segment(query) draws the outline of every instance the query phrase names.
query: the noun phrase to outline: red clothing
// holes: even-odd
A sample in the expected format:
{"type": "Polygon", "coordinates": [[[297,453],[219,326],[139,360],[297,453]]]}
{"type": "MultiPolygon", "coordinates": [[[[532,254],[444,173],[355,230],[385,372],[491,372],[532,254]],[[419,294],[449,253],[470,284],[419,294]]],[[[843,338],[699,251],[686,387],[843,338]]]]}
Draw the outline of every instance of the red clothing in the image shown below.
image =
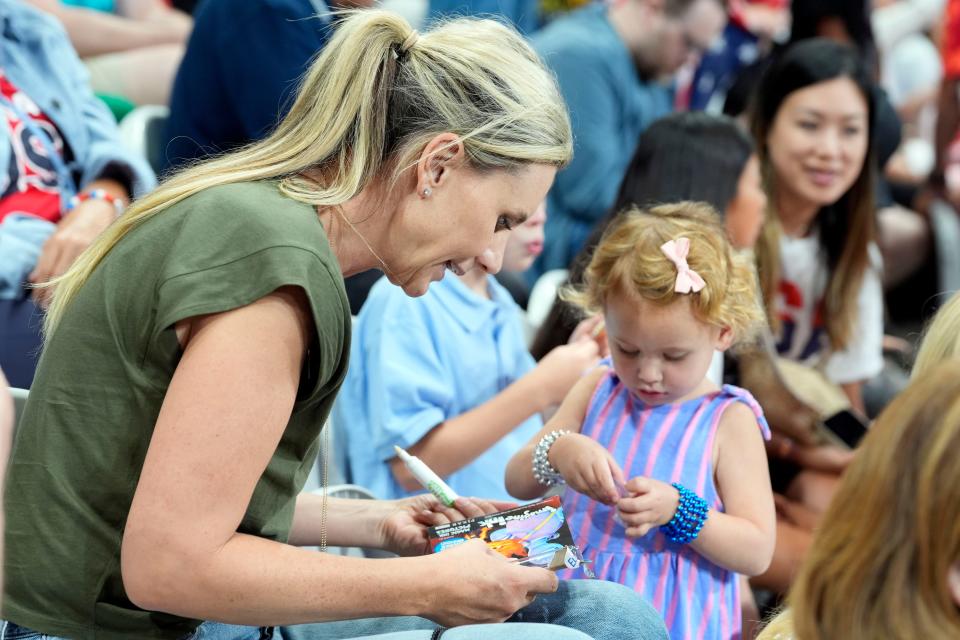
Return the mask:
{"type": "Polygon", "coordinates": [[[772,9],[776,9],[785,10],[789,8],[790,0],[730,0],[727,5],[729,17],[730,21],[744,29],[749,30],[743,15],[744,9],[744,5],[765,5],[772,9]]]}
{"type": "Polygon", "coordinates": [[[960,0],[948,0],[945,12],[941,50],[944,66],[945,78],[950,79],[960,78],[960,0]]]}
{"type": "Polygon", "coordinates": [[[10,213],[23,213],[36,216],[55,223],[60,220],[62,210],[58,175],[48,155],[47,148],[51,147],[63,157],[65,149],[64,141],[56,126],[27,95],[18,90],[0,70],[0,124],[8,129],[7,138],[13,148],[8,175],[0,177],[0,222],[10,213]],[[36,129],[42,129],[49,138],[42,142],[20,118],[10,103],[16,104],[20,112],[31,118],[36,129]]]}

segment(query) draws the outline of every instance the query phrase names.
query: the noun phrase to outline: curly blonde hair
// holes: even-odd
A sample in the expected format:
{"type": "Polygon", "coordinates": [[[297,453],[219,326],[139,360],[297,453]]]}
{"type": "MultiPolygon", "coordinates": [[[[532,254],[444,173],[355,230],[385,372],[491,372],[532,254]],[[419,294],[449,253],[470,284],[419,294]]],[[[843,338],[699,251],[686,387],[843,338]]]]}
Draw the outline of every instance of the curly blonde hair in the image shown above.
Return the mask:
{"type": "Polygon", "coordinates": [[[692,310],[700,321],[719,327],[730,327],[737,342],[744,342],[754,337],[767,321],[761,305],[757,278],[751,259],[736,254],[727,239],[719,215],[708,204],[697,202],[680,202],[643,209],[634,207],[624,211],[610,227],[597,247],[585,272],[583,287],[568,287],[561,294],[564,299],[589,313],[602,312],[610,296],[626,293],[665,307],[682,298],[690,299],[692,310]],[[674,291],[678,269],[661,250],[662,244],[682,237],[689,238],[690,246],[687,262],[705,281],[706,286],[697,293],[682,294],[674,291]]]}

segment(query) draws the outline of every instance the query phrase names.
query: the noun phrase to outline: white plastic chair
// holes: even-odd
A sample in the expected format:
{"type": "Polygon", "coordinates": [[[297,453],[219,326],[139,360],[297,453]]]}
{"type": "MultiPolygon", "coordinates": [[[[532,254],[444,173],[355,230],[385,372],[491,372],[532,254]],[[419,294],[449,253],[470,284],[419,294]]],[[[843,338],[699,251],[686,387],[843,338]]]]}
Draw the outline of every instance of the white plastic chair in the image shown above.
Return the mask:
{"type": "Polygon", "coordinates": [[[29,390],[17,388],[11,388],[10,391],[14,401],[15,412],[14,416],[14,431],[16,429],[21,417],[28,398],[29,390]]]}
{"type": "Polygon", "coordinates": [[[143,156],[155,171],[159,171],[163,164],[162,146],[163,130],[164,125],[169,115],[169,107],[160,105],[142,105],[134,109],[122,119],[119,125],[121,139],[130,150],[143,156]]]}
{"type": "MultiPolygon", "coordinates": [[[[338,484],[329,486],[327,492],[330,497],[349,499],[363,499],[376,500],[377,496],[363,486],[354,484],[338,484]]],[[[318,489],[313,492],[317,494],[322,494],[322,489],[318,489]]]]}
{"type": "Polygon", "coordinates": [[[552,307],[558,290],[568,279],[570,272],[566,269],[554,269],[546,272],[539,277],[533,286],[529,296],[526,313],[526,320],[531,333],[535,333],[544,322],[552,307]]]}
{"type": "Polygon", "coordinates": [[[933,229],[939,263],[938,267],[941,291],[948,294],[960,289],[960,254],[956,251],[960,243],[960,220],[951,206],[943,201],[936,201],[930,208],[930,218],[933,229]]]}
{"type": "Polygon", "coordinates": [[[706,377],[711,381],[718,386],[722,386],[723,382],[724,366],[724,356],[723,352],[715,351],[706,377]]]}

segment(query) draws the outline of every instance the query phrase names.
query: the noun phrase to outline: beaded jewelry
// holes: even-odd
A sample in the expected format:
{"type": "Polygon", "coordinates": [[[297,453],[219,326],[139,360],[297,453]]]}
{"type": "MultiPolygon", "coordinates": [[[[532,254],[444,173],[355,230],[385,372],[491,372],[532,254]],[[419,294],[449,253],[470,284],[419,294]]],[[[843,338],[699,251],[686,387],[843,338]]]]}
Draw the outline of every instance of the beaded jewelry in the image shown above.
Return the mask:
{"type": "Polygon", "coordinates": [[[675,513],[670,521],[660,527],[665,536],[673,543],[686,544],[696,539],[707,518],[709,507],[706,501],[678,483],[671,483],[679,491],[680,499],[675,513]]]}
{"type": "Polygon", "coordinates": [[[564,481],[561,475],[550,463],[548,459],[549,448],[562,436],[571,433],[569,430],[554,430],[542,437],[536,446],[532,458],[532,470],[534,478],[541,484],[548,487],[563,483],[564,481]]]}
{"type": "Polygon", "coordinates": [[[105,201],[113,207],[118,218],[123,213],[125,206],[122,200],[103,189],[94,189],[88,192],[75,195],[68,200],[65,208],[65,212],[70,212],[86,200],[96,199],[105,201]]]}

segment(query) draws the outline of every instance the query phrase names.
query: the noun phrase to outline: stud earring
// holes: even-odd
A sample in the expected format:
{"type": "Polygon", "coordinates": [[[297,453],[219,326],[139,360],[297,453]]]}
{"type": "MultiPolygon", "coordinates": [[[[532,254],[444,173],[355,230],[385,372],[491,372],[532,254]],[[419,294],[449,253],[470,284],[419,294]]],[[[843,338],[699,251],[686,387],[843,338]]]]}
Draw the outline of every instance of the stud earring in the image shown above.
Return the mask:
{"type": "Polygon", "coordinates": [[[424,198],[429,197],[432,193],[431,189],[429,187],[425,187],[427,188],[424,188],[422,193],[424,198]]]}

